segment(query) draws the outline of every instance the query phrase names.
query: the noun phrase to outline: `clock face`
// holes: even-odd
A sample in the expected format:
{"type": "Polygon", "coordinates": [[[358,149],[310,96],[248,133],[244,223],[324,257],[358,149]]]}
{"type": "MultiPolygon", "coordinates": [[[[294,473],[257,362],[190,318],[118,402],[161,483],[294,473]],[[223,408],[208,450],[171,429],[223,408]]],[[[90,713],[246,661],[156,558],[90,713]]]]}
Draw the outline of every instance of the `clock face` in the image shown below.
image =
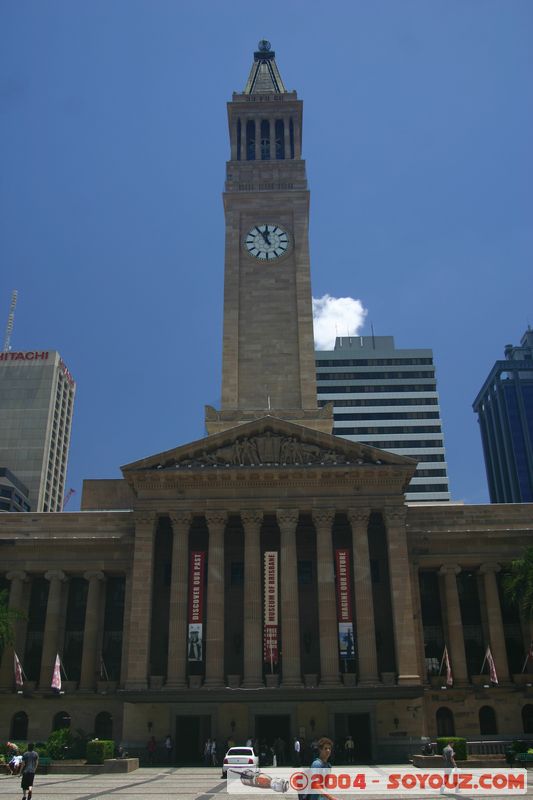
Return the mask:
{"type": "Polygon", "coordinates": [[[249,230],[245,237],[244,245],[249,254],[261,261],[272,261],[282,256],[287,252],[289,245],[289,237],[286,231],[274,224],[262,223],[255,226],[249,230]]]}

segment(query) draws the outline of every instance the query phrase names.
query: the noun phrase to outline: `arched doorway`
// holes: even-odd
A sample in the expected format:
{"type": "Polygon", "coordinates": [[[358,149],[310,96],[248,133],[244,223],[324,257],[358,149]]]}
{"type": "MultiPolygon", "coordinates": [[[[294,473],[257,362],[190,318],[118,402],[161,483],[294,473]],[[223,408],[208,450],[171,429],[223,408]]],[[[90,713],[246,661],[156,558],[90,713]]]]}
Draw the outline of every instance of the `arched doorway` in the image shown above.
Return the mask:
{"type": "Polygon", "coordinates": [[[436,713],[436,717],[437,733],[438,737],[455,736],[455,730],[454,717],[452,711],[446,707],[440,707],[436,713]]]}
{"type": "Polygon", "coordinates": [[[496,717],[494,709],[489,706],[482,706],[479,711],[479,719],[480,733],[489,735],[498,733],[496,717]]]}
{"type": "Polygon", "coordinates": [[[96,738],[106,740],[113,740],[113,720],[111,714],[105,711],[102,711],[97,714],[95,718],[94,729],[94,734],[96,738]]]}
{"type": "Polygon", "coordinates": [[[533,705],[529,704],[522,707],[522,718],[523,732],[527,734],[533,734],[533,705]]]}
{"type": "Polygon", "coordinates": [[[71,718],[67,711],[60,711],[54,715],[53,724],[53,731],[59,730],[65,728],[70,728],[71,722],[71,718]]]}
{"type": "Polygon", "coordinates": [[[27,740],[28,736],[28,722],[29,722],[27,714],[23,711],[19,711],[14,714],[11,721],[10,739],[15,740],[27,740]]]}

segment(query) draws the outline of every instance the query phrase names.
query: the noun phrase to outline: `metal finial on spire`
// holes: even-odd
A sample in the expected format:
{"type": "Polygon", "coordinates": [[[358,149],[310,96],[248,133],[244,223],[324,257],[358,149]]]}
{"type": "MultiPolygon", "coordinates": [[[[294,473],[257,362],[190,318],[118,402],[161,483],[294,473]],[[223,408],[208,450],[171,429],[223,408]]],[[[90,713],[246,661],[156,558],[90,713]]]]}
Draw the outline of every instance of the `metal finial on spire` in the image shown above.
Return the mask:
{"type": "Polygon", "coordinates": [[[271,44],[268,40],[264,39],[263,39],[259,41],[258,46],[258,50],[262,52],[267,52],[271,50],[271,44]]]}

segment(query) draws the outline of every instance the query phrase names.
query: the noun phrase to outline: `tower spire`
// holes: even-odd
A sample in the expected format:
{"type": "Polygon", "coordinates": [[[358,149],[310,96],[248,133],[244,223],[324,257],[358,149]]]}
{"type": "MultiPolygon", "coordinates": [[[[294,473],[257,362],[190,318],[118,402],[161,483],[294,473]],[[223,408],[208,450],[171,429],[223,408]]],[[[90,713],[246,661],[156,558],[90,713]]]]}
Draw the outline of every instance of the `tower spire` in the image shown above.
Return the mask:
{"type": "Polygon", "coordinates": [[[271,50],[271,44],[266,40],[261,40],[258,45],[258,49],[254,54],[254,60],[243,94],[258,94],[262,93],[269,94],[275,93],[279,94],[287,92],[280,75],[275,59],[275,52],[271,50]]]}

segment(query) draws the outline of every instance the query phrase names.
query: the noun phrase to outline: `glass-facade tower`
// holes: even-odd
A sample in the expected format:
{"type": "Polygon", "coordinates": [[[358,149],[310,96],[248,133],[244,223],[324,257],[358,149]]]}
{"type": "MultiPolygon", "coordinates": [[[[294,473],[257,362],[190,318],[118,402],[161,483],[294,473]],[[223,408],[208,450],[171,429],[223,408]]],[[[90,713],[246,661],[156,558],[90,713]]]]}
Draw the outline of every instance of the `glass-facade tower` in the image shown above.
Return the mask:
{"type": "Polygon", "coordinates": [[[478,415],[491,503],[506,503],[533,502],[533,330],[529,326],[519,346],[507,345],[504,350],[505,359],[496,362],[472,405],[478,415]]]}

